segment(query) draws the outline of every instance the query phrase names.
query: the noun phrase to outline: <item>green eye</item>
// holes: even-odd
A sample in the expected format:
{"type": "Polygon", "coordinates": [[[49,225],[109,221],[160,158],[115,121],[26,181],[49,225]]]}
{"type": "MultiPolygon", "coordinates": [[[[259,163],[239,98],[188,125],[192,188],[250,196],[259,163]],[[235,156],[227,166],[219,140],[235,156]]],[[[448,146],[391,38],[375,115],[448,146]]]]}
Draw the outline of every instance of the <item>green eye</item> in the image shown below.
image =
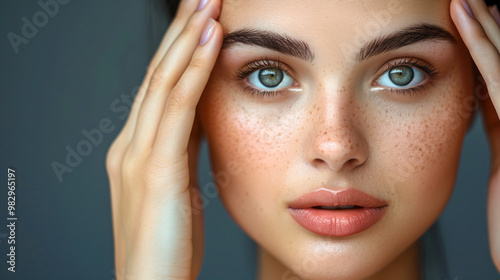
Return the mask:
{"type": "Polygon", "coordinates": [[[380,85],[392,88],[396,88],[398,89],[405,88],[409,88],[420,83],[424,80],[425,76],[424,76],[423,72],[414,67],[403,65],[397,66],[390,69],[377,79],[377,83],[380,85]]]}
{"type": "Polygon", "coordinates": [[[263,69],[252,72],[248,77],[249,83],[259,90],[266,90],[277,89],[293,85],[295,80],[287,74],[284,70],[276,67],[269,67],[263,69]]]}
{"type": "Polygon", "coordinates": [[[408,66],[399,66],[393,68],[389,70],[389,79],[395,84],[399,86],[407,86],[413,80],[414,76],[414,72],[412,68],[408,66]]]}
{"type": "Polygon", "coordinates": [[[260,82],[265,86],[271,88],[273,88],[277,86],[282,82],[284,77],[283,72],[283,71],[277,68],[267,68],[259,71],[258,77],[260,82]]]}

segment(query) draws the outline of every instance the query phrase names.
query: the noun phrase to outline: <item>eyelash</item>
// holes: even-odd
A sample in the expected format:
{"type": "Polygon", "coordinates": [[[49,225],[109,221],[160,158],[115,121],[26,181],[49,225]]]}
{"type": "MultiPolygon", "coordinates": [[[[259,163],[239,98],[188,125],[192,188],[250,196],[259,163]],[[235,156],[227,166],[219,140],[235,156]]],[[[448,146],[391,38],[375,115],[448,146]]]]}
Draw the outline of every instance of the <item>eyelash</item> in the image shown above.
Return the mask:
{"type": "MultiPolygon", "coordinates": [[[[266,57],[261,58],[253,61],[244,66],[243,68],[236,71],[235,76],[236,80],[243,80],[247,78],[251,73],[267,68],[276,68],[281,70],[288,75],[294,76],[290,74],[291,70],[289,70],[279,59],[270,59],[266,57]]],[[[263,98],[272,98],[277,96],[283,92],[283,89],[279,90],[259,90],[254,88],[250,86],[246,86],[244,89],[245,92],[249,93],[253,96],[257,96],[263,98]]]]}
{"type": "MultiPolygon", "coordinates": [[[[289,75],[291,71],[278,59],[270,59],[266,57],[262,57],[247,64],[241,69],[237,70],[234,76],[238,80],[245,80],[251,73],[270,67],[279,69],[289,75]]],[[[412,66],[421,70],[431,79],[440,74],[437,68],[432,65],[413,57],[405,58],[394,63],[387,62],[383,73],[392,68],[400,66],[412,66]]],[[[253,96],[257,96],[263,98],[272,98],[282,94],[284,90],[268,90],[270,91],[256,89],[250,86],[246,86],[244,89],[245,92],[249,93],[253,96]]],[[[412,96],[420,91],[425,87],[432,84],[432,80],[424,84],[410,88],[405,89],[389,88],[388,90],[392,93],[412,96]]]]}
{"type": "Polygon", "coordinates": [[[429,86],[433,86],[432,78],[436,77],[439,73],[438,69],[434,66],[417,58],[413,57],[405,58],[394,63],[387,62],[385,68],[384,73],[392,68],[400,66],[412,66],[417,68],[423,71],[428,77],[429,81],[423,84],[413,87],[405,89],[389,88],[385,88],[392,93],[403,95],[407,95],[410,97],[418,93],[426,87],[429,86]]]}

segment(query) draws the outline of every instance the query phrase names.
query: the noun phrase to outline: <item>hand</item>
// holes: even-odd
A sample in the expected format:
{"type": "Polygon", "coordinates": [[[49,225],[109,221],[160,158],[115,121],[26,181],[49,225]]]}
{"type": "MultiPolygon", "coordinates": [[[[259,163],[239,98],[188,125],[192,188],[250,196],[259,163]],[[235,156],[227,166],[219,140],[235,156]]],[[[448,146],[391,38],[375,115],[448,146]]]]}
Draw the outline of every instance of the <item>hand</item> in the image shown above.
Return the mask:
{"type": "Polygon", "coordinates": [[[196,169],[198,157],[200,131],[195,120],[196,106],[205,87],[221,47],[223,34],[221,25],[215,21],[220,14],[221,0],[212,0],[198,11],[199,0],[183,0],[175,18],[168,29],[158,50],[151,62],[144,80],[135,100],[126,124],[109,149],[106,161],[107,170],[110,182],[115,252],[115,266],[118,279],[195,279],[200,271],[203,249],[203,225],[201,209],[192,208],[198,203],[196,169]]]}
{"type": "Polygon", "coordinates": [[[468,0],[469,10],[473,16],[472,18],[462,4],[460,0],[451,0],[451,16],[479,71],[485,82],[490,98],[485,103],[483,107],[483,113],[492,151],[492,169],[488,192],[487,207],[489,239],[491,256],[496,267],[500,273],[500,118],[499,120],[500,107],[500,15],[497,8],[489,8],[485,5],[484,0],[468,0]]]}

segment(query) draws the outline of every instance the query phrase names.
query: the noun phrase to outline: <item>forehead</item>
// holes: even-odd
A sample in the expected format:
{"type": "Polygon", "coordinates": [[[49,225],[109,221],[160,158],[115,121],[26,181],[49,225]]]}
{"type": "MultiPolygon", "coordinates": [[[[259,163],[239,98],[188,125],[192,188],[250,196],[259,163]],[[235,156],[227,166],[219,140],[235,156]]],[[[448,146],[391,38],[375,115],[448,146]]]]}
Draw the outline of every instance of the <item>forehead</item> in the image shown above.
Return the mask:
{"type": "Polygon", "coordinates": [[[395,30],[404,26],[423,22],[442,26],[448,29],[452,29],[452,24],[449,14],[449,0],[223,0],[221,16],[219,20],[226,34],[242,28],[255,28],[285,32],[290,34],[301,35],[305,39],[313,39],[308,37],[327,36],[323,38],[335,38],[335,40],[342,40],[350,38],[357,32],[374,33],[383,29],[387,31],[395,30]]]}

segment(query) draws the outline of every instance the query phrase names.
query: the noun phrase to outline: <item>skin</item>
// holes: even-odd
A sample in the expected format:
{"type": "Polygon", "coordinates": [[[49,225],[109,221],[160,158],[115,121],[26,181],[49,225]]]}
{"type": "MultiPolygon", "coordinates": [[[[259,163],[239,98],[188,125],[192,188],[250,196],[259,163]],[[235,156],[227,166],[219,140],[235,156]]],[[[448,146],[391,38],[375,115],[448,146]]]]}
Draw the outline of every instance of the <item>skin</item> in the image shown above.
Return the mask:
{"type": "Polygon", "coordinates": [[[493,162],[488,201],[489,234],[493,261],[500,269],[500,194],[499,165],[500,122],[494,108],[500,109],[500,78],[496,74],[500,68],[500,30],[484,5],[478,0],[470,0],[475,19],[470,18],[459,1],[381,1],[286,1],[250,1],[212,0],[200,10],[196,0],[184,0],[149,68],[125,126],[109,150],[106,164],[110,180],[115,248],[115,262],[118,279],[197,279],[203,254],[203,209],[197,189],[196,167],[199,143],[203,134],[208,140],[213,169],[221,197],[230,215],[259,245],[259,279],[420,279],[417,241],[441,213],[452,192],[457,170],[460,149],[474,108],[468,105],[474,93],[484,102],[485,123],[492,145],[493,162]],[[342,237],[327,237],[309,232],[294,221],[288,212],[288,203],[320,187],[335,189],[356,188],[387,202],[386,214],[378,223],[358,234],[342,237]],[[374,13],[392,15],[383,28],[366,32],[370,39],[415,23],[427,23],[440,26],[452,34],[457,43],[444,40],[425,41],[380,54],[359,63],[354,56],[359,47],[356,27],[368,29],[374,13]],[[314,60],[308,61],[256,46],[236,45],[221,50],[223,35],[244,28],[259,28],[282,33],[307,42],[314,54],[314,60]],[[274,97],[262,98],[245,91],[248,81],[235,79],[234,73],[251,61],[265,57],[287,66],[295,82],[274,97]],[[386,63],[400,61],[408,57],[415,57],[434,66],[440,73],[419,83],[428,85],[411,94],[394,92],[377,84],[378,79],[388,68],[386,63]],[[216,18],[209,37],[203,35],[210,18],[216,18]],[[484,78],[486,87],[477,83],[474,63],[484,78]]]}
{"type": "MultiPolygon", "coordinates": [[[[277,266],[269,269],[285,272],[290,269],[300,277],[306,279],[379,279],[396,279],[397,273],[388,272],[393,262],[400,262],[400,258],[415,261],[418,253],[415,243],[437,218],[451,195],[457,170],[458,159],[470,114],[463,106],[464,99],[473,93],[472,63],[465,46],[444,41],[423,42],[379,55],[359,64],[352,56],[343,56],[340,45],[353,42],[356,29],[373,20],[371,12],[395,11],[390,25],[381,30],[381,34],[389,34],[402,27],[424,22],[442,26],[457,38],[460,38],[448,14],[449,2],[428,0],[401,3],[385,1],[345,2],[319,1],[288,1],[286,5],[279,1],[232,1],[224,2],[219,20],[226,34],[244,28],[260,28],[289,34],[307,42],[316,56],[312,63],[255,46],[242,45],[222,50],[200,103],[199,111],[210,149],[214,173],[225,171],[228,161],[235,161],[243,171],[233,176],[220,192],[224,204],[235,221],[261,246],[263,255],[277,266]],[[356,188],[388,202],[387,214],[377,224],[362,233],[345,237],[326,237],[309,232],[296,223],[288,212],[288,203],[320,187],[335,189],[356,188]],[[245,83],[234,79],[231,74],[249,62],[263,56],[280,60],[296,72],[298,93],[288,91],[279,97],[263,99],[244,92],[245,83]],[[374,89],[371,82],[388,69],[383,67],[385,62],[415,56],[439,68],[440,75],[432,79],[433,86],[412,95],[374,89]],[[408,169],[395,174],[396,165],[408,169]],[[252,14],[250,21],[245,14],[252,14]]],[[[409,271],[398,271],[399,276],[418,275],[418,269],[413,265],[409,271]]],[[[281,279],[272,277],[262,270],[260,279],[281,279]]]]}

